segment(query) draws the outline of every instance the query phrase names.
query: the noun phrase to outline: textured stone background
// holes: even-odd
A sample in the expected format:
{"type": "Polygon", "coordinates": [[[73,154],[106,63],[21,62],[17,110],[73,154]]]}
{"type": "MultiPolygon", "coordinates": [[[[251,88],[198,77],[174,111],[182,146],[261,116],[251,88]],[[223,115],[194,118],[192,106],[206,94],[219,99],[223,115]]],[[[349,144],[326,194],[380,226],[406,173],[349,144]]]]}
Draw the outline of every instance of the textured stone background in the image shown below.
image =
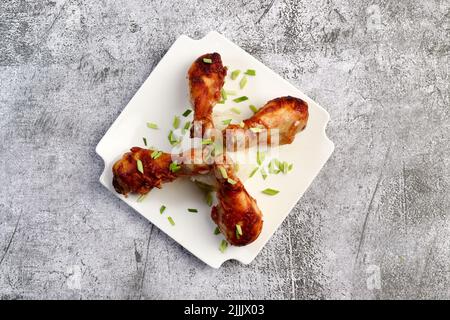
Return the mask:
{"type": "Polygon", "coordinates": [[[0,298],[68,298],[79,299],[102,298],[291,298],[450,298],[449,52],[450,48],[450,6],[448,1],[321,1],[274,0],[204,1],[34,1],[2,0],[0,8],[0,298]],[[253,263],[247,266],[231,261],[218,270],[206,266],[112,195],[97,182],[103,163],[94,151],[96,144],[177,37],[183,33],[198,39],[210,30],[217,30],[261,60],[325,107],[332,114],[327,133],[337,146],[334,154],[289,217],[253,263]]]}

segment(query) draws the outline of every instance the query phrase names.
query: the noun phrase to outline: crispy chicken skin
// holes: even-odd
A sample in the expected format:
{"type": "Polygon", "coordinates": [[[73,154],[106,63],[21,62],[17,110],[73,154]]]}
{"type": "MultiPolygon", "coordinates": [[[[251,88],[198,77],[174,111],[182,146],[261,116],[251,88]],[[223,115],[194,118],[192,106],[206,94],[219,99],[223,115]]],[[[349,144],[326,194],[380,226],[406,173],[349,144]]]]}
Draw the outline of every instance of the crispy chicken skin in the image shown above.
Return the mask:
{"type": "Polygon", "coordinates": [[[244,125],[243,127],[233,124],[228,126],[223,133],[228,149],[233,146],[236,147],[238,133],[240,132],[242,136],[242,145],[244,142],[243,138],[245,137],[245,147],[248,147],[257,141],[257,137],[259,134],[248,129],[253,128],[258,128],[267,129],[267,143],[271,144],[271,129],[279,129],[279,145],[292,143],[296,134],[305,128],[308,120],[308,106],[306,102],[298,98],[288,96],[273,99],[268,102],[250,118],[243,121],[244,125]]]}
{"type": "MultiPolygon", "coordinates": [[[[195,60],[188,71],[188,76],[190,91],[191,102],[194,109],[194,122],[197,122],[201,124],[201,128],[203,133],[208,129],[213,127],[212,112],[213,107],[221,98],[221,90],[224,84],[225,78],[228,70],[223,66],[220,54],[216,53],[209,53],[201,56],[195,60]]],[[[191,133],[192,138],[194,134],[194,126],[192,126],[191,133]]]]}
{"type": "Polygon", "coordinates": [[[151,156],[154,150],[145,149],[137,147],[133,147],[130,152],[124,154],[121,159],[114,164],[112,169],[113,173],[113,186],[117,192],[126,195],[131,192],[143,195],[151,191],[154,187],[161,188],[162,184],[172,181],[181,176],[190,176],[209,173],[210,167],[206,164],[201,164],[201,161],[196,157],[201,157],[201,152],[195,152],[193,148],[179,155],[175,155],[163,153],[154,160],[151,156]],[[175,161],[181,167],[174,173],[170,168],[170,164],[175,161]],[[143,174],[138,170],[137,163],[138,158],[143,163],[143,174]]]}
{"type": "Polygon", "coordinates": [[[215,164],[213,171],[218,184],[217,196],[218,204],[212,208],[211,217],[227,240],[231,244],[237,246],[243,246],[248,244],[257,239],[262,229],[263,223],[262,214],[257,205],[256,200],[249,195],[244,186],[234,172],[232,164],[229,162],[224,164],[215,164]],[[230,178],[236,182],[235,184],[230,183],[228,179],[224,178],[221,170],[225,170],[228,178],[230,178]],[[239,235],[237,225],[239,225],[243,234],[239,235]]]}

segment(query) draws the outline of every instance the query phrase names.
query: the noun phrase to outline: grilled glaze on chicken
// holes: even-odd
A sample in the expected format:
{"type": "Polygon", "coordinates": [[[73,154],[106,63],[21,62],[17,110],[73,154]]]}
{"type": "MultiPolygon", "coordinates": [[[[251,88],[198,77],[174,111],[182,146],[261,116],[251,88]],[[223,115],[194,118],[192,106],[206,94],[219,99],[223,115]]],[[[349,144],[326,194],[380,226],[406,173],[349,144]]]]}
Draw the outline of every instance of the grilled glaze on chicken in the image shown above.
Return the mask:
{"type": "Polygon", "coordinates": [[[162,153],[158,158],[155,154],[152,159],[153,150],[145,149],[137,147],[133,147],[130,152],[124,154],[121,159],[114,164],[112,169],[113,173],[113,186],[117,192],[126,195],[131,192],[143,195],[151,191],[154,187],[161,188],[163,183],[170,182],[181,176],[190,176],[209,173],[210,167],[206,164],[202,164],[202,156],[201,152],[197,152],[193,149],[187,151],[179,155],[174,155],[167,153],[162,153]],[[142,162],[143,173],[138,170],[138,159],[142,162]]]}
{"type": "MultiPolygon", "coordinates": [[[[188,76],[190,91],[191,102],[194,109],[194,116],[193,121],[201,124],[202,134],[209,128],[213,128],[212,109],[217,102],[221,100],[221,90],[224,84],[227,71],[226,67],[223,66],[220,54],[216,53],[209,53],[201,56],[195,60],[188,71],[188,76]]],[[[191,137],[193,137],[195,128],[192,125],[191,133],[191,137]]]]}
{"type": "Polygon", "coordinates": [[[213,172],[218,184],[217,193],[218,204],[212,208],[211,217],[216,224],[229,243],[236,246],[244,246],[256,240],[261,232],[263,224],[262,213],[258,207],[255,199],[249,195],[244,186],[234,172],[233,166],[229,160],[224,164],[215,164],[213,172]]]}
{"type": "Polygon", "coordinates": [[[259,135],[258,129],[266,129],[267,139],[267,145],[271,144],[271,129],[277,129],[279,133],[279,145],[292,143],[296,134],[305,128],[308,120],[308,106],[306,102],[298,98],[286,96],[274,99],[268,102],[250,118],[243,121],[244,125],[242,126],[234,124],[228,126],[223,132],[225,142],[229,151],[238,146],[243,147],[245,142],[245,147],[251,146],[256,143],[259,135]]]}

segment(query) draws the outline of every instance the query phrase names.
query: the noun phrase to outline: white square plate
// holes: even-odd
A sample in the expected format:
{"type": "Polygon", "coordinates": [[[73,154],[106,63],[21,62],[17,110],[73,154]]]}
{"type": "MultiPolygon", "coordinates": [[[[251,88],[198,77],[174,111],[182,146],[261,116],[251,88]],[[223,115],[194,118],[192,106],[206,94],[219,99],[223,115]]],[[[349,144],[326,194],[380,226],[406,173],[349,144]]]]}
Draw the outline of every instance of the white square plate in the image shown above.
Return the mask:
{"type": "MultiPolygon", "coordinates": [[[[105,161],[105,168],[99,180],[108,189],[193,254],[212,267],[217,268],[226,260],[235,259],[245,264],[252,261],[289,213],[319,172],[334,150],[334,145],[327,137],[325,131],[330,116],[323,108],[239,47],[216,32],[210,32],[203,39],[195,40],[183,35],[178,38],[100,141],[96,148],[96,153],[105,161]],[[278,158],[294,164],[294,169],[287,174],[271,175],[264,181],[259,173],[244,183],[248,191],[256,200],[264,216],[264,226],[259,238],[251,244],[244,247],[230,247],[223,253],[218,249],[223,236],[213,234],[215,226],[210,216],[211,208],[205,203],[203,193],[188,179],[180,179],[172,183],[165,184],[162,189],[153,189],[142,202],[136,202],[136,195],[130,195],[126,198],[116,193],[112,185],[112,164],[133,146],[143,146],[143,137],[147,138],[148,144],[166,152],[173,152],[167,138],[174,115],[181,115],[190,106],[186,73],[192,62],[199,56],[209,52],[217,52],[221,54],[223,62],[229,70],[224,87],[228,90],[237,90],[239,80],[232,81],[229,76],[232,70],[256,69],[257,76],[248,78],[248,85],[237,94],[249,96],[249,101],[237,104],[228,99],[226,105],[217,105],[214,109],[216,124],[225,116],[229,118],[229,108],[238,106],[242,110],[241,114],[232,116],[238,121],[249,117],[253,114],[247,105],[251,104],[260,107],[273,98],[289,95],[301,98],[309,104],[309,119],[306,129],[298,134],[292,144],[281,146],[278,151],[278,158]],[[261,190],[271,187],[281,192],[275,196],[262,195],[261,190]],[[153,130],[146,127],[147,121],[158,124],[159,130],[153,130]],[[198,208],[198,213],[188,213],[186,208],[198,208]],[[159,209],[162,204],[168,208],[161,215],[159,209]],[[175,223],[173,227],[169,222],[167,216],[172,216],[175,223]]],[[[182,122],[192,120],[192,113],[187,119],[181,116],[182,122]]]]}

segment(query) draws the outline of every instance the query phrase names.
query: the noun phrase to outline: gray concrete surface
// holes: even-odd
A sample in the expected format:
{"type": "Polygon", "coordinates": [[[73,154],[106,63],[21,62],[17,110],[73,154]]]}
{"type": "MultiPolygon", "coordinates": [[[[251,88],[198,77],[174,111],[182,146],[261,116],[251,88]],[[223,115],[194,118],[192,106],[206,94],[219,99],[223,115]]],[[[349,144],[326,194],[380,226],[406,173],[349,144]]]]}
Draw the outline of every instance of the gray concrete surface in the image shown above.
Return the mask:
{"type": "Polygon", "coordinates": [[[249,0],[243,1],[129,1],[31,1],[5,0],[0,3],[0,266],[0,299],[52,298],[77,299],[251,298],[274,299],[377,299],[450,298],[449,137],[450,132],[449,97],[450,1],[346,1],[249,0]],[[261,60],[320,103],[330,112],[332,119],[327,131],[337,148],[328,163],[279,230],[251,265],[228,262],[219,270],[211,269],[195,258],[107,191],[97,181],[104,165],[94,151],[96,144],[176,38],[183,33],[198,39],[211,30],[217,30],[261,60]]]}

